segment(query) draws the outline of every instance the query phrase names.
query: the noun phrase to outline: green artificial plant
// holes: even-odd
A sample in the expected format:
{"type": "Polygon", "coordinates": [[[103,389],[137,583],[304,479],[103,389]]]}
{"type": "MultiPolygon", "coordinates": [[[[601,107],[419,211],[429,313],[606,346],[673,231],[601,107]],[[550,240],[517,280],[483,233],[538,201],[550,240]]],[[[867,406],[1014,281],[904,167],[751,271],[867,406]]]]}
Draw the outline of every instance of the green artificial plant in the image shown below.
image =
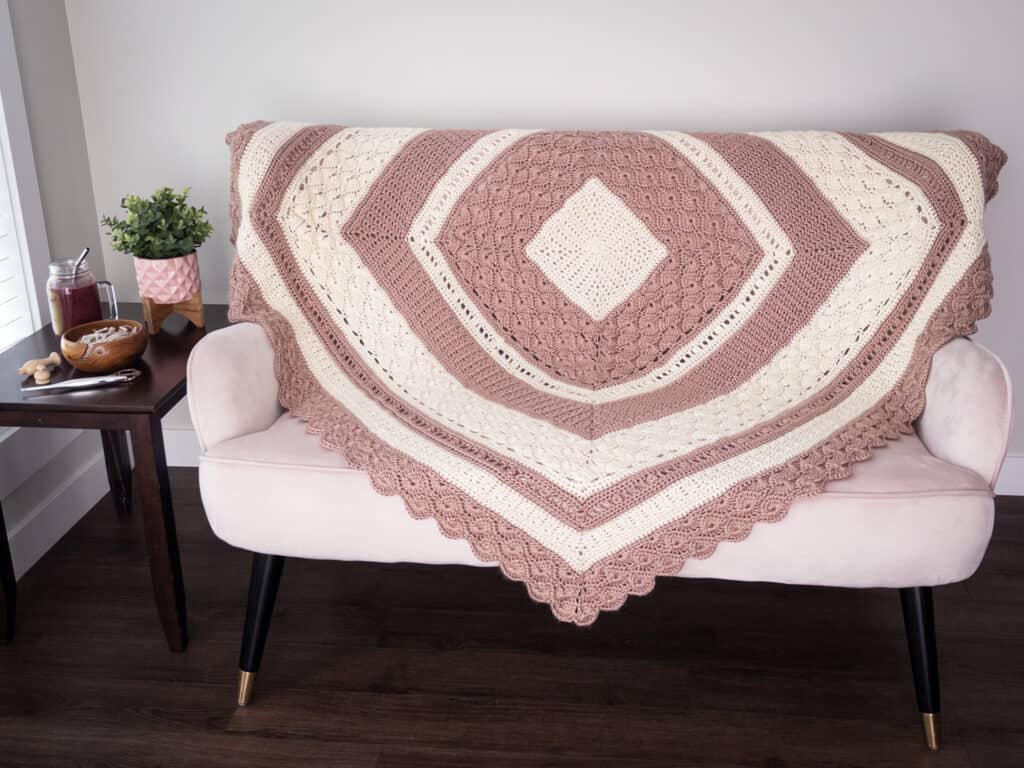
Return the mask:
{"type": "Polygon", "coordinates": [[[165,259],[186,255],[196,250],[212,233],[214,227],[208,222],[206,208],[187,205],[188,186],[179,194],[167,186],[156,191],[149,199],[130,194],[121,199],[121,208],[127,212],[124,219],[104,215],[100,220],[101,224],[109,229],[113,246],[117,251],[130,254],[140,259],[165,259]]]}

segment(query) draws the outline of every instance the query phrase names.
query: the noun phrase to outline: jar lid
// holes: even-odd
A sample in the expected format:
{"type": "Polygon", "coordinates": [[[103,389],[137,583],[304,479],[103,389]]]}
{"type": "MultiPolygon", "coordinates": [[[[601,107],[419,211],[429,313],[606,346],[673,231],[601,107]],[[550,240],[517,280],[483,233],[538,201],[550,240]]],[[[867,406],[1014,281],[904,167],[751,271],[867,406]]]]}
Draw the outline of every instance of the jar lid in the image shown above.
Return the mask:
{"type": "MultiPolygon", "coordinates": [[[[76,273],[75,270],[75,263],[78,259],[63,259],[49,262],[49,275],[57,277],[74,277],[76,273]]],[[[90,268],[87,259],[84,259],[78,269],[77,274],[82,275],[90,273],[90,268]]]]}

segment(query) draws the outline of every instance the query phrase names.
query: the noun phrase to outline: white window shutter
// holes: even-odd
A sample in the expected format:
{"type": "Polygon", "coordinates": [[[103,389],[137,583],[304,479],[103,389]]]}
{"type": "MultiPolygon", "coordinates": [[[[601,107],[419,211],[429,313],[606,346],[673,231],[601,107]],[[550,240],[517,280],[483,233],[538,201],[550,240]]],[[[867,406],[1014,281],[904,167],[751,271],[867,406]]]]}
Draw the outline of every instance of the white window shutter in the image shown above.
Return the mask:
{"type": "Polygon", "coordinates": [[[0,161],[0,351],[33,332],[33,321],[30,302],[30,283],[26,268],[27,254],[22,253],[16,225],[15,214],[7,163],[0,161]]]}

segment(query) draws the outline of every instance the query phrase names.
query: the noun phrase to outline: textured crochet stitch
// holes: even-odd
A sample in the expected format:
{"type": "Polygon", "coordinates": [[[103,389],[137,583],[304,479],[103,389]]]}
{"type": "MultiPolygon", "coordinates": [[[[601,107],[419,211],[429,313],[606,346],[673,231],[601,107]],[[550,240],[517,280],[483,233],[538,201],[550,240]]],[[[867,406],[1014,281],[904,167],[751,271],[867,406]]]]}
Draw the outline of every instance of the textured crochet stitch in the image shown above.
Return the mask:
{"type": "Polygon", "coordinates": [[[970,334],[989,310],[991,275],[982,218],[1006,155],[981,135],[967,132],[859,134],[824,132],[720,134],[389,129],[259,122],[242,126],[228,137],[232,164],[231,209],[237,253],[232,269],[231,317],[261,323],[274,349],[282,403],[352,466],[367,471],[379,493],[401,495],[414,518],[434,518],[445,535],[467,540],[481,561],[494,562],[563,620],[585,625],[682,568],[688,559],[711,557],[720,542],[744,540],[755,524],[781,520],[795,498],[812,495],[903,433],[921,412],[931,356],[952,337],[970,334]]]}

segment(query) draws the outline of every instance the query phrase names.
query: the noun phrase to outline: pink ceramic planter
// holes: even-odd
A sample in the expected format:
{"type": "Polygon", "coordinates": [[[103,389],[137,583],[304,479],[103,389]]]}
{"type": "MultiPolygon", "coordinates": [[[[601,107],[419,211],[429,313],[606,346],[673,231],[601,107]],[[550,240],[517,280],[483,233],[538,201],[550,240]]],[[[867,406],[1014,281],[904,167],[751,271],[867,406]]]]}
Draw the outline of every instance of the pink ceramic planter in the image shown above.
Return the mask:
{"type": "Polygon", "coordinates": [[[161,304],[172,304],[185,301],[201,290],[197,253],[193,252],[182,256],[168,259],[134,259],[135,269],[140,295],[161,304]]]}

